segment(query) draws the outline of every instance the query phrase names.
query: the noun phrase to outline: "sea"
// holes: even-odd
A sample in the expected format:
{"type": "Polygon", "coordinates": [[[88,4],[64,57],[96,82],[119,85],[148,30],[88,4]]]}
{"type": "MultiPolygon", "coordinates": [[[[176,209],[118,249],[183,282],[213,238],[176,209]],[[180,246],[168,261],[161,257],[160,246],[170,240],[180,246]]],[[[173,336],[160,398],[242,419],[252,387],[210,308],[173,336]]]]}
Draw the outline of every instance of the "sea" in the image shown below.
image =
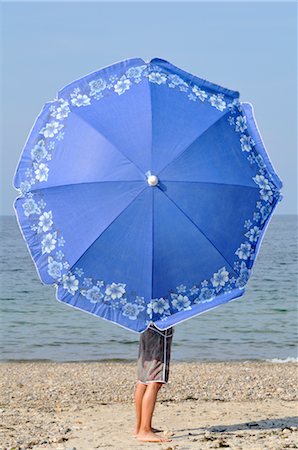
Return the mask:
{"type": "MultiPolygon", "coordinates": [[[[176,325],[172,344],[171,359],[177,361],[269,361],[280,363],[298,360],[297,337],[297,215],[274,215],[271,219],[260,248],[245,294],[241,297],[176,325]]],[[[1,327],[0,354],[0,361],[116,361],[135,361],[138,355],[139,335],[121,327],[57,301],[54,287],[41,284],[16,220],[15,216],[0,216],[1,244],[0,267],[0,323],[1,327]]]]}

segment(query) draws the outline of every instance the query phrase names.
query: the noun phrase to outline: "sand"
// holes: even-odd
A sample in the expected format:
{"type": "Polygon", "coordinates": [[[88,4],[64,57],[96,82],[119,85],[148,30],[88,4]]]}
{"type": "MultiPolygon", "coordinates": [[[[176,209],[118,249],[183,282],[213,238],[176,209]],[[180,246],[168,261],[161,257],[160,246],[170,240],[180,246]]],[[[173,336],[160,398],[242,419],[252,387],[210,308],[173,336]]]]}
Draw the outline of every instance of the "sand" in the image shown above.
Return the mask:
{"type": "Polygon", "coordinates": [[[243,362],[186,363],[173,361],[171,365],[169,383],[160,389],[153,419],[153,426],[163,430],[158,434],[170,437],[171,442],[157,443],[142,443],[132,436],[135,415],[133,398],[136,378],[136,362],[47,363],[43,362],[10,362],[0,364],[0,379],[1,387],[0,410],[1,414],[0,449],[38,449],[75,450],[113,449],[122,450],[156,448],[163,450],[200,450],[216,448],[229,448],[234,450],[249,449],[253,450],[298,448],[297,363],[243,362]]]}

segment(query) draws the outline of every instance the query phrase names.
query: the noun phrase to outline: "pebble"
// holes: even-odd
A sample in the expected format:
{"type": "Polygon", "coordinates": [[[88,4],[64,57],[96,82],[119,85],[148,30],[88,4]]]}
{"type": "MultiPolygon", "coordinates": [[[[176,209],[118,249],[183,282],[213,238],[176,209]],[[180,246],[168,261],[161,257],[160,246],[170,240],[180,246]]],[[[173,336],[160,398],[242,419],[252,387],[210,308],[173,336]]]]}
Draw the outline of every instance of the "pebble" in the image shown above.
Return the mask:
{"type": "Polygon", "coordinates": [[[163,433],[164,436],[173,436],[174,434],[172,431],[168,430],[164,430],[163,433]]]}
{"type": "Polygon", "coordinates": [[[203,434],[203,439],[206,440],[215,440],[216,438],[217,437],[210,432],[211,431],[206,431],[204,435],[203,434]]]}

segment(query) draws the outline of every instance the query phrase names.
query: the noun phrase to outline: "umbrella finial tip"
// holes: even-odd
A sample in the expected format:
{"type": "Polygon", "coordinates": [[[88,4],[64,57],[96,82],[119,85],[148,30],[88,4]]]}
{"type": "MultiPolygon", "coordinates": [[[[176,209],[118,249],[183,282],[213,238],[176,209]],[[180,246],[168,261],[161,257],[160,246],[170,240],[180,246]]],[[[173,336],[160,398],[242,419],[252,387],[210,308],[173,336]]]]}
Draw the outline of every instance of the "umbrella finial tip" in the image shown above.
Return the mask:
{"type": "Polygon", "coordinates": [[[147,180],[149,185],[151,186],[155,186],[157,185],[159,181],[157,176],[155,175],[150,175],[147,180]]]}

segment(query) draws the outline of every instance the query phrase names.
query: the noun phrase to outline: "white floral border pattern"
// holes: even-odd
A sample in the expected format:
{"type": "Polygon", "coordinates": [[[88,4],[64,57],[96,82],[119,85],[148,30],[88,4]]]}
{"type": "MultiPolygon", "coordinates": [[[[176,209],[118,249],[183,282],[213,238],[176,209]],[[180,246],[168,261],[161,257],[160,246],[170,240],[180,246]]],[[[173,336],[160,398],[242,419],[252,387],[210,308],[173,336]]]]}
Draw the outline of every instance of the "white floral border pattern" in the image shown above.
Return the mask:
{"type": "Polygon", "coordinates": [[[97,78],[89,82],[89,92],[82,92],[79,87],[74,88],[69,99],[61,98],[55,100],[49,109],[49,120],[39,132],[42,138],[37,139],[31,151],[31,162],[25,173],[26,179],[20,183],[20,196],[24,198],[23,207],[24,213],[31,223],[30,228],[39,242],[42,254],[47,258],[48,274],[53,278],[55,286],[61,285],[65,291],[73,296],[79,293],[92,304],[100,303],[112,309],[121,309],[123,316],[131,320],[136,320],[142,311],[148,318],[146,324],[153,320],[165,320],[175,312],[192,309],[194,305],[212,302],[218,295],[231,292],[235,289],[243,289],[251,274],[256,245],[260,235],[262,226],[271,213],[274,205],[280,194],[261,156],[255,149],[255,144],[248,131],[244,111],[237,97],[231,102],[222,94],[209,93],[194,84],[189,84],[177,75],[165,72],[159,66],[147,65],[131,67],[120,77],[112,76],[107,80],[103,78],[97,78]],[[259,199],[252,217],[247,219],[244,224],[244,241],[235,252],[234,270],[238,277],[232,276],[225,266],[219,268],[209,279],[188,287],[182,284],[170,290],[166,296],[153,299],[146,305],[145,299],[134,292],[126,293],[126,284],[118,282],[107,283],[103,281],[85,277],[83,269],[78,266],[71,268],[62,250],[65,242],[60,230],[55,229],[52,211],[47,209],[41,191],[30,192],[31,187],[38,181],[40,183],[48,180],[49,170],[47,163],[51,158],[57,142],[64,138],[64,130],[67,118],[73,108],[87,106],[109,94],[121,95],[128,91],[133,85],[141,82],[143,78],[159,86],[166,85],[170,88],[177,89],[185,94],[190,101],[209,102],[210,106],[222,111],[228,109],[230,113],[226,119],[239,135],[241,148],[250,163],[256,166],[258,173],[252,178],[259,187],[259,199]]]}

